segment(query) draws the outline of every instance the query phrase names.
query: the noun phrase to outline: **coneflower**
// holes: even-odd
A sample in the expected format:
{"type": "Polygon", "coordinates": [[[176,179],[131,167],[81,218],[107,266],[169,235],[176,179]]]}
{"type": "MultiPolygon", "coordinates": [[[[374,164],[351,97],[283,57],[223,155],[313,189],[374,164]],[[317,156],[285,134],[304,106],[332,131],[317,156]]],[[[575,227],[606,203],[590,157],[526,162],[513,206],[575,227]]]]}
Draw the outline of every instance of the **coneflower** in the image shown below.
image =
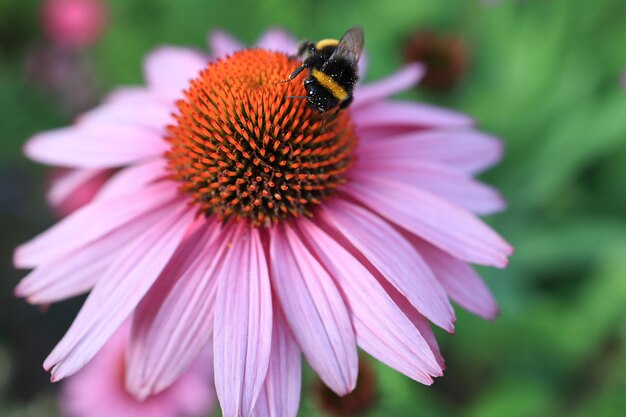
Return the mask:
{"type": "Polygon", "coordinates": [[[55,382],[83,368],[129,316],[133,321],[127,355],[126,385],[140,399],[163,391],[181,375],[207,345],[213,343],[216,391],[225,417],[278,415],[295,416],[299,405],[301,353],[327,386],[342,396],[355,388],[358,370],[357,347],[409,377],[429,385],[444,367],[428,321],[452,333],[455,317],[448,297],[481,316],[493,317],[497,310],[492,297],[469,263],[505,267],[512,248],[476,216],[500,210],[504,204],[496,191],[471,177],[500,159],[499,141],[474,129],[472,119],[459,113],[413,102],[391,101],[386,97],[416,84],[423,71],[419,65],[410,65],[383,81],[356,87],[351,108],[327,114],[323,130],[321,114],[308,108],[305,100],[287,98],[305,94],[301,81],[280,84],[300,63],[288,58],[298,46],[283,32],[270,31],[249,51],[221,32],[212,36],[213,57],[188,49],[162,48],[149,55],[145,63],[146,86],[118,89],[98,108],[80,118],[76,125],[37,135],[26,144],[26,154],[36,161],[79,169],[119,170],[89,203],[16,251],[16,266],[35,269],[18,286],[17,293],[36,303],[48,303],[92,290],[67,334],[44,362],[55,382]]]}

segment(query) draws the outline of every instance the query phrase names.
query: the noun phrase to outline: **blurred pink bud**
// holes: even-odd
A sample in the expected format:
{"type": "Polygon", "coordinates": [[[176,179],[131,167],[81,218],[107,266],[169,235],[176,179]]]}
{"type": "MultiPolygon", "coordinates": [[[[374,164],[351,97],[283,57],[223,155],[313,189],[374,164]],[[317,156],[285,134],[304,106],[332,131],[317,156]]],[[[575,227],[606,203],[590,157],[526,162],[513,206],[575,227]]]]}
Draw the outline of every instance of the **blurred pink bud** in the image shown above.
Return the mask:
{"type": "Polygon", "coordinates": [[[99,39],[105,28],[107,21],[107,8],[101,0],[44,0],[42,11],[42,22],[43,30],[52,42],[61,46],[73,48],[81,48],[89,46],[99,39]]]}
{"type": "Polygon", "coordinates": [[[215,405],[215,396],[212,384],[212,369],[210,365],[212,359],[210,351],[204,351],[174,383],[159,393],[140,400],[127,391],[125,384],[125,374],[128,370],[124,351],[128,348],[130,333],[130,325],[126,324],[115,333],[87,366],[80,372],[68,379],[61,390],[60,403],[62,415],[69,417],[196,417],[209,415],[215,405]]]}

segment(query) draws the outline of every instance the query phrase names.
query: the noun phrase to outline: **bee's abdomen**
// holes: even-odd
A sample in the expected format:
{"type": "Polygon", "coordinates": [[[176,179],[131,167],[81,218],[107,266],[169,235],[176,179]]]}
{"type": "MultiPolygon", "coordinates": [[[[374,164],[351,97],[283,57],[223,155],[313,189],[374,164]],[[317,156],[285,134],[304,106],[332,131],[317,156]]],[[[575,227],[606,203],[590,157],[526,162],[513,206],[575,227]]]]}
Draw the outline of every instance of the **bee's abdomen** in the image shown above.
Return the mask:
{"type": "Polygon", "coordinates": [[[324,88],[330,92],[337,100],[342,101],[346,100],[350,94],[335,78],[328,74],[314,68],[311,72],[311,76],[324,88]]]}
{"type": "Polygon", "coordinates": [[[321,71],[329,76],[349,94],[351,94],[355,85],[358,80],[358,76],[356,70],[356,65],[344,59],[331,59],[324,64],[321,71]]]}

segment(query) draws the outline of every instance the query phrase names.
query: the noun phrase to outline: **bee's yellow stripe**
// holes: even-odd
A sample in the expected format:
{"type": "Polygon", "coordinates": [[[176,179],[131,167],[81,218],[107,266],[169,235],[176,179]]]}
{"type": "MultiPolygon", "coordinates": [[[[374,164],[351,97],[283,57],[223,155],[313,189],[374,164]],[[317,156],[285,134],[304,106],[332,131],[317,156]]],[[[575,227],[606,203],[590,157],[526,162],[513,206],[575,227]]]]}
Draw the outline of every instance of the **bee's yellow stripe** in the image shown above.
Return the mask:
{"type": "Polygon", "coordinates": [[[349,96],[346,90],[337,83],[333,78],[319,70],[313,68],[311,74],[322,86],[330,91],[334,97],[341,101],[346,100],[349,96]]]}
{"type": "Polygon", "coordinates": [[[339,42],[338,40],[334,39],[325,39],[318,41],[315,46],[317,50],[320,50],[330,46],[337,46],[339,42]]]}

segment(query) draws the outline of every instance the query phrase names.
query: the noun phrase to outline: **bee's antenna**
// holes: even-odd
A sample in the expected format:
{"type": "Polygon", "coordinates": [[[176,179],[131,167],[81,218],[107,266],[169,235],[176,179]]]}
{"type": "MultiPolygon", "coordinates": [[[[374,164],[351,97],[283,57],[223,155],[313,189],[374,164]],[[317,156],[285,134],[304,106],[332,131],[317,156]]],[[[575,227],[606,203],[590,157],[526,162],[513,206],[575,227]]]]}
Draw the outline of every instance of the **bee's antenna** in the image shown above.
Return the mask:
{"type": "Polygon", "coordinates": [[[324,133],[325,121],[325,111],[320,112],[322,113],[322,122],[321,133],[324,133]]]}
{"type": "Polygon", "coordinates": [[[284,96],[284,98],[292,98],[305,99],[309,97],[305,96],[284,96]]]}

